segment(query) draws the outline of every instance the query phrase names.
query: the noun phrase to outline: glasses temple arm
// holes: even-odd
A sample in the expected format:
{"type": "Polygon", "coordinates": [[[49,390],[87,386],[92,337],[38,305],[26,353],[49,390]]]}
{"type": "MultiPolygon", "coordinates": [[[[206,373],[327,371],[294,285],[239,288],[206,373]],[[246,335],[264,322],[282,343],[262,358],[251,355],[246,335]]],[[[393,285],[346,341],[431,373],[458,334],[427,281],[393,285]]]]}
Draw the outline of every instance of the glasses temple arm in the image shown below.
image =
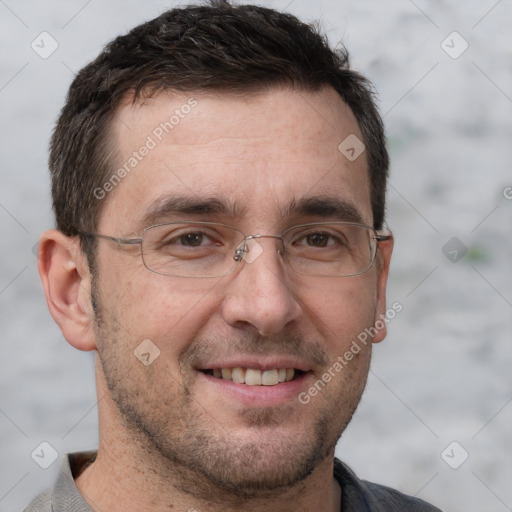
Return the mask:
{"type": "Polygon", "coordinates": [[[90,237],[99,238],[115,242],[115,243],[125,245],[136,245],[141,244],[143,238],[118,238],[106,235],[91,233],[82,231],[78,231],[79,234],[90,237]]]}

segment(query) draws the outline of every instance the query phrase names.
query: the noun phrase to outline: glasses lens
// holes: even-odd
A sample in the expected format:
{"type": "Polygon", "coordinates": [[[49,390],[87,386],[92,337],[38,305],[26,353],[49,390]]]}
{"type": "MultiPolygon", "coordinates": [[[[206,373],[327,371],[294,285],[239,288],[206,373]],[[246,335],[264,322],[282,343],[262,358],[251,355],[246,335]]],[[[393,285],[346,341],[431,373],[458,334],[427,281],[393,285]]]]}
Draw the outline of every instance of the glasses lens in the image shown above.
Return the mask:
{"type": "Polygon", "coordinates": [[[375,232],[371,228],[357,224],[345,223],[333,223],[329,224],[312,224],[295,227],[286,232],[285,237],[286,256],[291,267],[297,272],[304,274],[318,276],[351,276],[363,273],[372,265],[376,251],[375,232]]]}
{"type": "Polygon", "coordinates": [[[231,273],[237,263],[233,257],[235,249],[244,239],[243,234],[237,230],[221,224],[209,223],[183,222],[153,226],[145,230],[142,239],[142,255],[145,266],[150,270],[159,274],[180,277],[219,277],[231,273]]]}

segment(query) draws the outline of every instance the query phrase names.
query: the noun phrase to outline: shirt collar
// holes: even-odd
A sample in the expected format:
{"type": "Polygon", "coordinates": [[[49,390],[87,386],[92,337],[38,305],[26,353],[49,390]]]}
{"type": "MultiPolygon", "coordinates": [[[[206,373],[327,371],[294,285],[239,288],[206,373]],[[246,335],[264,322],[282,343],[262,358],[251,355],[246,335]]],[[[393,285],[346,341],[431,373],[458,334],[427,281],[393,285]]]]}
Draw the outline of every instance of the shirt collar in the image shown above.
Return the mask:
{"type": "Polygon", "coordinates": [[[80,474],[83,469],[95,459],[95,452],[86,452],[88,453],[69,454],[62,457],[61,461],[59,474],[55,485],[51,494],[51,508],[52,512],[93,512],[92,510],[81,494],[76,486],[74,478],[80,474]]]}

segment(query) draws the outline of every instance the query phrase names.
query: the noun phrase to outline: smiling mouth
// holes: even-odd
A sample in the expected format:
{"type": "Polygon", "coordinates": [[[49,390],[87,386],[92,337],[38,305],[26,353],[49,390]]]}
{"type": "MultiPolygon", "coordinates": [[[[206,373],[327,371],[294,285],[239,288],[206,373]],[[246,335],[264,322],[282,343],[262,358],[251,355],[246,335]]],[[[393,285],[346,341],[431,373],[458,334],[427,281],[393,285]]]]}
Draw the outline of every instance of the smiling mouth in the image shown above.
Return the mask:
{"type": "Polygon", "coordinates": [[[222,380],[232,381],[236,383],[252,386],[273,386],[294,380],[298,378],[306,372],[293,368],[280,368],[263,370],[251,368],[234,367],[236,368],[220,368],[201,370],[206,374],[222,380]]]}

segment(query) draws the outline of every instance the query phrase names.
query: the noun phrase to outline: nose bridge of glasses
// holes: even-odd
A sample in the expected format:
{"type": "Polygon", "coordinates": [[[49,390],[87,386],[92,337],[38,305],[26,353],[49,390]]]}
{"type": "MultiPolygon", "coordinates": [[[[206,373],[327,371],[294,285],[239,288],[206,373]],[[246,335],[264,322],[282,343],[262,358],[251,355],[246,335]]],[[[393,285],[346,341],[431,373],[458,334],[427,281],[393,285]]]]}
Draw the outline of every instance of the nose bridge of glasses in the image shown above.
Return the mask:
{"type": "MultiPolygon", "coordinates": [[[[235,251],[234,260],[238,262],[243,259],[245,262],[250,263],[254,262],[263,252],[263,246],[256,241],[256,239],[267,238],[279,239],[282,243],[284,239],[282,235],[268,235],[256,234],[246,236],[242,242],[238,246],[235,251]]],[[[278,254],[282,254],[282,249],[278,248],[278,254]]]]}

